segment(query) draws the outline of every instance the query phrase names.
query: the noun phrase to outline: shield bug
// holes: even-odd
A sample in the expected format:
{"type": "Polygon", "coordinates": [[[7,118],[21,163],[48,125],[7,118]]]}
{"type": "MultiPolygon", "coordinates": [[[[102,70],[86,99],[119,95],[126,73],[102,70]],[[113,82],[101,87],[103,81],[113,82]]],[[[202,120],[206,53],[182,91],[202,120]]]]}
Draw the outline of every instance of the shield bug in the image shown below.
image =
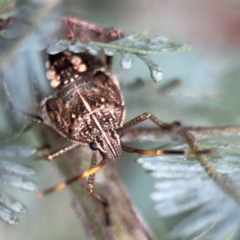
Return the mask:
{"type": "Polygon", "coordinates": [[[170,124],[162,122],[150,113],[144,113],[125,123],[124,124],[125,111],[124,102],[117,79],[106,64],[100,59],[86,52],[82,53],[74,53],[67,50],[54,55],[48,55],[48,59],[46,63],[46,75],[53,90],[53,95],[41,101],[38,107],[39,116],[34,116],[15,109],[8,96],[10,106],[13,111],[31,121],[48,125],[70,141],[72,145],[51,154],[45,156],[45,160],[50,160],[80,145],[88,145],[93,151],[93,156],[91,162],[90,169],[71,179],[39,193],[40,197],[63,188],[67,185],[79,179],[84,178],[89,176],[87,187],[88,193],[102,203],[106,217],[106,224],[110,224],[109,213],[109,206],[106,198],[94,192],[94,185],[95,173],[109,161],[118,159],[123,151],[148,155],[175,154],[183,154],[187,155],[196,154],[207,154],[213,152],[213,149],[201,150],[202,151],[192,150],[146,150],[134,148],[123,145],[121,138],[123,135],[124,131],[148,119],[163,129],[171,129],[174,124],[179,124],[178,122],[170,124]],[[97,150],[103,158],[98,165],[96,163],[96,154],[97,150]]]}
{"type": "MultiPolygon", "coordinates": [[[[129,147],[124,145],[121,140],[124,131],[131,128],[148,119],[162,129],[171,130],[172,127],[180,123],[176,122],[169,124],[161,121],[150,113],[144,113],[125,123],[124,124],[125,112],[124,101],[119,86],[118,80],[112,72],[110,65],[111,61],[107,57],[105,62],[101,59],[86,52],[76,53],[67,50],[53,55],[48,55],[48,59],[46,63],[46,74],[49,84],[52,88],[53,94],[41,101],[38,107],[39,116],[34,116],[30,114],[16,110],[11,102],[6,86],[5,87],[9,104],[12,111],[33,122],[41,123],[50,126],[73,144],[54,153],[45,156],[45,160],[50,160],[80,145],[87,145],[93,150],[93,155],[91,162],[90,169],[72,178],[53,187],[39,193],[40,197],[63,188],[67,185],[79,179],[88,177],[87,189],[89,194],[99,201],[103,206],[106,218],[106,224],[110,224],[108,200],[104,197],[94,192],[94,185],[95,173],[105,165],[110,160],[117,160],[121,155],[122,151],[150,155],[173,154],[183,154],[187,155],[196,154],[207,154],[213,152],[213,149],[199,150],[147,150],[129,147]],[[102,157],[100,163],[96,164],[96,152],[99,152],[102,157]]],[[[38,98],[36,83],[34,88],[35,94],[38,98]]]]}
{"type": "MultiPolygon", "coordinates": [[[[54,55],[48,55],[47,70],[46,74],[50,84],[54,91],[54,95],[43,100],[39,107],[39,113],[43,123],[53,128],[63,136],[73,143],[69,148],[73,148],[78,145],[88,145],[94,152],[98,151],[102,157],[101,161],[97,166],[95,156],[92,160],[90,169],[67,181],[59,184],[38,194],[42,196],[61,189],[70,183],[78,179],[90,176],[87,185],[88,192],[95,198],[103,204],[106,215],[106,223],[110,224],[108,213],[108,202],[103,196],[99,195],[94,192],[94,174],[110,160],[114,160],[119,158],[122,151],[139,153],[148,155],[171,154],[207,154],[213,150],[204,150],[200,151],[190,150],[147,150],[132,148],[126,146],[120,141],[124,131],[148,119],[149,119],[162,129],[171,129],[172,125],[162,122],[150,113],[144,113],[124,124],[125,110],[123,97],[120,91],[119,84],[115,76],[104,62],[95,56],[88,53],[73,53],[69,51],[65,51],[54,55]]],[[[68,149],[64,149],[52,154],[46,155],[46,159],[50,160],[57,155],[64,153],[68,149]]]]}

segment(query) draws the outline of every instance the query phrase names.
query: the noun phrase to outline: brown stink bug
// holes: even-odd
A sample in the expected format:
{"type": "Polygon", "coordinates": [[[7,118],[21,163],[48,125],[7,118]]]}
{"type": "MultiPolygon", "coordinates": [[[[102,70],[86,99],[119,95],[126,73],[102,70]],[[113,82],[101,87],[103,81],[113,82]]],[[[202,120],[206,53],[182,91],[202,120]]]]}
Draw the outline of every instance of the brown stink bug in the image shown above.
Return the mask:
{"type": "MultiPolygon", "coordinates": [[[[91,162],[90,169],[70,179],[44,191],[39,193],[39,197],[61,189],[67,185],[81,178],[89,177],[87,187],[88,193],[102,203],[106,218],[106,224],[110,224],[108,200],[104,197],[94,192],[94,185],[95,173],[105,165],[110,160],[118,159],[123,151],[148,155],[175,154],[183,154],[187,155],[196,154],[207,154],[213,152],[213,149],[201,150],[146,150],[129,147],[124,145],[121,140],[124,131],[148,119],[149,119],[161,129],[170,129],[179,122],[174,122],[170,124],[161,121],[150,113],[144,113],[125,123],[124,124],[125,112],[124,102],[117,79],[111,71],[109,57],[105,62],[101,59],[92,55],[88,52],[74,53],[68,50],[53,55],[49,55],[46,64],[46,76],[53,91],[53,95],[42,100],[38,107],[39,116],[35,116],[16,110],[8,97],[9,101],[9,105],[12,110],[30,121],[44,124],[51,127],[72,143],[71,145],[54,153],[46,155],[45,159],[50,160],[57,156],[66,152],[80,145],[88,145],[93,151],[93,156],[91,162]],[[96,164],[96,152],[98,151],[102,157],[100,163],[96,164]]],[[[5,87],[8,96],[6,85],[5,87]]]]}

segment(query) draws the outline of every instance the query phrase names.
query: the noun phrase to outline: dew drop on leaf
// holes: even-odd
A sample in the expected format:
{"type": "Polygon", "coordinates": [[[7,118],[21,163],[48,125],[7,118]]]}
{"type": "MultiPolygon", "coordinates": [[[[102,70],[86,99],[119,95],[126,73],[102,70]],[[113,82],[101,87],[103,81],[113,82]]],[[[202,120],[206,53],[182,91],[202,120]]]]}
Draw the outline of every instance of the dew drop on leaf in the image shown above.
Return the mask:
{"type": "Polygon", "coordinates": [[[158,65],[153,62],[147,55],[139,54],[137,56],[142,59],[147,66],[148,66],[151,73],[151,76],[154,81],[157,82],[161,80],[163,75],[162,76],[162,72],[158,66],[158,65]]]}
{"type": "Polygon", "coordinates": [[[150,68],[151,72],[151,76],[153,80],[157,82],[161,80],[162,80],[163,76],[162,71],[157,67],[158,68],[154,67],[156,68],[150,68]]]}
{"type": "Polygon", "coordinates": [[[126,69],[130,69],[132,66],[133,59],[131,55],[132,54],[130,54],[126,52],[122,52],[121,65],[122,67],[126,69]]]}
{"type": "Polygon", "coordinates": [[[103,48],[104,53],[108,56],[112,56],[116,53],[116,49],[110,48],[104,47],[106,48],[103,48]]]}

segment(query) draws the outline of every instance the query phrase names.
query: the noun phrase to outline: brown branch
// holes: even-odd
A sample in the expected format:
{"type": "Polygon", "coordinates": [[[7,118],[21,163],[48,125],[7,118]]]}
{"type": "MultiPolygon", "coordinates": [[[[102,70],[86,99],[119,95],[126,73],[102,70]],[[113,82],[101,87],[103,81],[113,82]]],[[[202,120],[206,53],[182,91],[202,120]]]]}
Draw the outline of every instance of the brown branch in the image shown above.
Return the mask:
{"type": "Polygon", "coordinates": [[[180,140],[182,139],[181,132],[186,131],[190,131],[196,133],[194,134],[209,135],[215,135],[228,136],[232,134],[235,135],[240,135],[240,125],[217,126],[213,127],[206,127],[190,126],[186,126],[182,125],[184,126],[173,126],[171,129],[167,130],[160,129],[159,127],[140,127],[127,130],[122,138],[123,142],[138,141],[156,141],[169,139],[176,140],[180,140]]]}
{"type": "Polygon", "coordinates": [[[219,134],[223,135],[225,134],[229,135],[229,133],[235,134],[238,135],[240,134],[240,125],[225,125],[227,126],[222,126],[204,127],[186,126],[183,128],[187,131],[193,131],[200,134],[219,134]]]}
{"type": "Polygon", "coordinates": [[[169,130],[165,130],[161,129],[158,127],[150,127],[152,128],[146,127],[138,127],[136,128],[128,129],[124,134],[122,138],[123,143],[124,142],[139,141],[153,141],[155,142],[161,140],[167,140],[169,141],[170,139],[177,140],[178,140],[183,137],[181,137],[178,132],[180,130],[175,131],[174,129],[169,130]]]}

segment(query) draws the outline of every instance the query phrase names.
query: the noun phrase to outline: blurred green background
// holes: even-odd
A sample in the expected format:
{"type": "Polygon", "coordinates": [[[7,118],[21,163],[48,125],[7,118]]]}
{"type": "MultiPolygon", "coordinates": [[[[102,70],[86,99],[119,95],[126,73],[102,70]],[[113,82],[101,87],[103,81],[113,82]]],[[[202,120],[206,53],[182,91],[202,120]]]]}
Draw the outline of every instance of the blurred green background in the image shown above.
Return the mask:
{"type": "MultiPolygon", "coordinates": [[[[127,34],[148,30],[150,36],[166,36],[171,40],[186,43],[192,45],[192,49],[187,52],[169,53],[150,57],[162,68],[164,79],[155,85],[150,78],[149,71],[145,64],[138,59],[134,59],[133,67],[129,70],[122,69],[119,61],[120,57],[116,56],[114,62],[114,71],[123,85],[129,84],[139,77],[145,79],[146,85],[141,88],[131,89],[123,88],[123,94],[125,98],[127,112],[126,119],[130,119],[144,112],[150,112],[164,121],[180,120],[185,124],[210,126],[235,124],[239,123],[240,101],[239,89],[240,85],[240,58],[239,54],[240,36],[240,6],[237,2],[214,0],[205,1],[191,0],[174,1],[164,0],[150,0],[96,1],[63,1],[62,10],[63,14],[80,18],[90,22],[94,22],[105,27],[113,27],[121,29],[127,34]],[[175,78],[180,79],[181,84],[167,94],[162,94],[156,89],[175,78]]],[[[85,239],[81,232],[81,227],[69,204],[69,200],[66,189],[40,200],[32,193],[26,193],[19,190],[11,189],[1,185],[1,189],[19,199],[28,207],[29,213],[20,217],[20,226],[12,227],[0,222],[0,240],[15,240],[30,239],[60,240],[67,239],[85,239]]],[[[166,239],[166,235],[177,219],[159,219],[156,214],[153,203],[148,197],[153,190],[154,179],[144,171],[141,166],[134,162],[137,156],[124,153],[118,161],[113,163],[126,187],[131,198],[158,239],[166,239]]],[[[63,180],[51,163],[27,161],[38,173],[32,179],[40,186],[49,186],[63,180]]],[[[34,136],[29,132],[16,140],[22,144],[30,144],[34,146],[34,136]]],[[[131,145],[146,148],[157,146],[152,143],[134,143],[131,145]]],[[[150,121],[145,124],[151,126],[150,121]]]]}

